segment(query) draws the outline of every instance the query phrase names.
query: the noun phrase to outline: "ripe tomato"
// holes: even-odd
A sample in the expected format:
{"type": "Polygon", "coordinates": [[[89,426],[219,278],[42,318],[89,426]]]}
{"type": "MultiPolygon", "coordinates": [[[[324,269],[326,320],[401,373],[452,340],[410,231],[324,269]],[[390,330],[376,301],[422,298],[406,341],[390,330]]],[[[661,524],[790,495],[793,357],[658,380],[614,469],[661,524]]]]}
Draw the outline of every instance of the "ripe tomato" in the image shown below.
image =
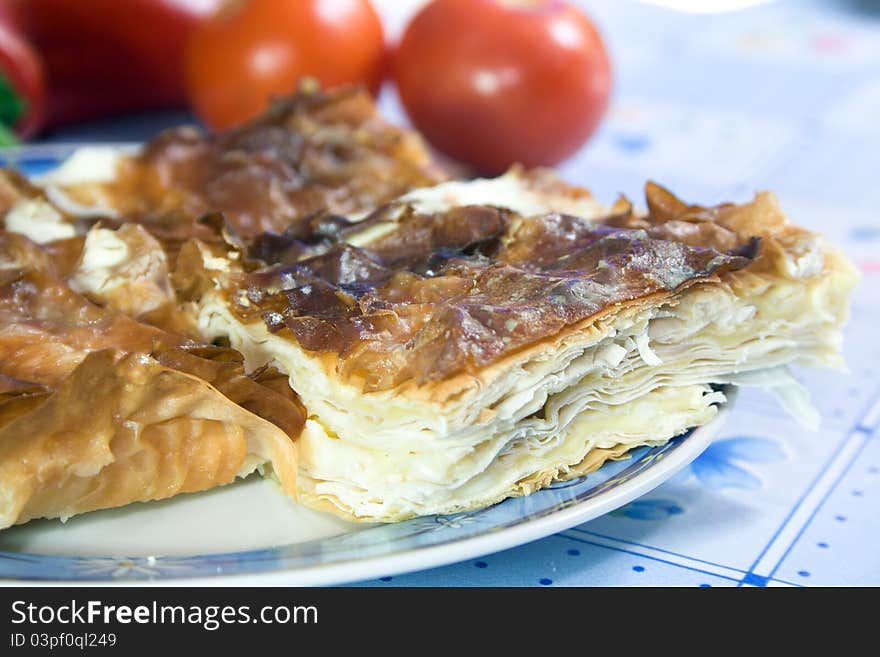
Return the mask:
{"type": "MultiPolygon", "coordinates": [[[[45,87],[42,63],[30,45],[4,24],[0,23],[0,128],[12,127],[19,136],[26,138],[31,136],[39,130],[44,121],[45,87]]],[[[5,146],[12,136],[4,132],[0,136],[5,146]]]]}
{"type": "Polygon", "coordinates": [[[198,28],[190,38],[186,54],[186,70],[190,102],[199,117],[214,129],[221,129],[251,118],[264,110],[272,96],[294,92],[299,78],[314,75],[326,88],[348,83],[365,83],[375,94],[381,82],[385,57],[384,36],[379,18],[367,0],[241,0],[229,4],[198,28]]]}
{"type": "Polygon", "coordinates": [[[500,173],[516,162],[529,166],[555,165],[578,149],[594,131],[607,106],[611,84],[610,62],[599,34],[588,18],[568,3],[560,0],[434,0],[419,12],[406,29],[394,58],[393,68],[402,102],[413,123],[437,149],[486,173],[500,173]]]}

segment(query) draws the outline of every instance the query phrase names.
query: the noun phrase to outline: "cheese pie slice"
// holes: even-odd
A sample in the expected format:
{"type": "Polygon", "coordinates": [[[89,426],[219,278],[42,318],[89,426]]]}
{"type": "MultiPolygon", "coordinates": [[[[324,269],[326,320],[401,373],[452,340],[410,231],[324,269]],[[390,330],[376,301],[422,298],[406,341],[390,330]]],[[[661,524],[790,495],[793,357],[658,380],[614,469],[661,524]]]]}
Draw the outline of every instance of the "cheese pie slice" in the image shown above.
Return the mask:
{"type": "Polygon", "coordinates": [[[358,222],[339,223],[333,235],[309,250],[281,248],[261,256],[277,264],[253,270],[245,256],[220,267],[208,258],[204,269],[215,284],[198,299],[200,329],[206,339],[223,337],[244,354],[249,368],[271,364],[287,374],[309,415],[299,442],[299,498],[307,505],[355,519],[395,521],[418,515],[466,511],[583,474],[639,445],[656,445],[710,420],[724,397],[722,384],[757,382],[783,392],[789,403],[805,408],[785,367],[790,364],[840,367],[840,330],[856,275],[851,265],[818,236],[790,223],[771,194],[761,193],[748,203],[707,208],[687,205],[656,184],[646,186],[648,212],[638,214],[624,198],[605,209],[584,191],[565,185],[546,172],[513,171],[500,179],[450,183],[411,192],[358,222]]]}
{"type": "MultiPolygon", "coordinates": [[[[75,259],[52,257],[74,249],[56,242],[49,251],[24,236],[0,230],[0,529],[35,518],[65,518],[88,511],[165,498],[226,484],[259,468],[274,475],[288,494],[295,495],[296,451],[292,440],[300,434],[304,418],[293,391],[269,368],[245,375],[242,356],[230,349],[199,345],[186,338],[134,320],[113,306],[162,296],[136,292],[156,289],[155,279],[122,278],[128,298],[94,267],[83,267],[90,257],[75,259]],[[67,277],[96,293],[107,305],[98,306],[70,286],[67,277]]],[[[139,245],[145,238],[134,224],[119,231],[139,245]]],[[[142,275],[154,268],[138,266],[140,257],[127,260],[142,275]]],[[[89,237],[76,243],[89,254],[89,237]]],[[[145,303],[143,311],[157,309],[145,303]]]]}

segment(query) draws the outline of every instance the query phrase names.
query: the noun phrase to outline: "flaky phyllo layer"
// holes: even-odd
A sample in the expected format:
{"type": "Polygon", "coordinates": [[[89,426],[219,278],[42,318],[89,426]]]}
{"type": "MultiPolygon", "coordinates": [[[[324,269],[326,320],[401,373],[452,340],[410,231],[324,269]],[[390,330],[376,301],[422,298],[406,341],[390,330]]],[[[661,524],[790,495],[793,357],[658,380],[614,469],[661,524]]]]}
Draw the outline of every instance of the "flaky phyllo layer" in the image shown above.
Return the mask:
{"type": "MultiPolygon", "coordinates": [[[[856,275],[849,264],[817,236],[789,223],[770,194],[760,194],[752,203],[704,208],[685,205],[660,187],[648,185],[648,214],[636,214],[624,200],[605,210],[589,197],[548,177],[514,172],[498,180],[446,184],[412,193],[358,222],[336,223],[333,232],[308,244],[275,242],[278,265],[252,272],[241,249],[225,260],[203,249],[205,287],[197,297],[198,326],[206,339],[226,338],[245,355],[249,368],[270,363],[287,373],[309,416],[298,442],[300,499],[308,505],[358,519],[389,520],[477,508],[584,473],[636,446],[661,443],[711,419],[724,396],[717,384],[756,383],[773,389],[811,421],[785,368],[788,364],[840,367],[840,330],[856,275]]],[[[271,261],[272,253],[263,242],[260,256],[271,261]]]]}

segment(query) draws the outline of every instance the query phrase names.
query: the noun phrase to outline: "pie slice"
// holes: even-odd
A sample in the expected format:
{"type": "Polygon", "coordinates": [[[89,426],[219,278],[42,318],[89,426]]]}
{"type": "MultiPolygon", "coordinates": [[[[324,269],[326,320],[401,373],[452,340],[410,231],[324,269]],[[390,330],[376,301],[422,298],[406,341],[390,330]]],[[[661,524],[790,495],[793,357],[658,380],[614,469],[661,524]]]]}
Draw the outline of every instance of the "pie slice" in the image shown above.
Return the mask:
{"type": "Polygon", "coordinates": [[[295,95],[277,100],[265,114],[237,128],[207,136],[188,126],[167,130],[130,156],[107,148],[83,149],[57,169],[40,179],[50,198],[74,214],[83,209],[142,224],[173,253],[189,238],[213,239],[213,234],[197,221],[204,214],[221,213],[240,236],[251,237],[267,232],[296,231],[316,213],[325,212],[352,215],[368,212],[410,190],[439,182],[445,175],[432,161],[419,135],[393,126],[380,117],[368,91],[351,87],[329,92],[305,84],[295,95]]]}
{"type": "Polygon", "coordinates": [[[126,303],[113,289],[95,288],[109,293],[102,308],[78,293],[59,274],[60,270],[83,273],[80,267],[53,260],[48,252],[22,235],[0,231],[0,528],[42,517],[66,517],[87,511],[164,498],[226,484],[259,468],[277,478],[286,492],[295,496],[296,452],[293,441],[302,429],[304,416],[294,394],[269,367],[245,376],[242,356],[231,349],[199,345],[186,338],[134,320],[113,307],[113,302],[126,303]]]}
{"type": "Polygon", "coordinates": [[[200,329],[206,339],[223,337],[244,354],[249,368],[272,364],[287,374],[309,415],[299,442],[299,498],[309,506],[360,520],[398,521],[412,516],[470,510],[577,476],[640,445],[656,445],[710,420],[725,397],[721,384],[758,382],[786,393],[787,402],[804,407],[786,365],[840,366],[840,330],[856,275],[851,265],[818,236],[790,223],[770,193],[759,194],[749,203],[707,208],[685,204],[657,185],[646,186],[648,213],[636,213],[625,198],[604,209],[584,191],[564,185],[549,174],[514,171],[496,180],[448,183],[410,193],[359,222],[349,222],[310,253],[278,249],[274,265],[254,270],[242,265],[247,254],[222,266],[206,258],[203,277],[214,283],[198,300],[200,329]]]}
{"type": "MultiPolygon", "coordinates": [[[[240,406],[202,378],[162,364],[161,359],[142,354],[104,350],[91,353],[54,391],[32,391],[0,400],[0,529],[36,518],[66,518],[84,512],[126,505],[134,502],[156,500],[227,484],[256,470],[268,467],[287,493],[295,496],[296,456],[291,437],[275,425],[240,406]]],[[[266,396],[273,394],[269,389],[261,391],[266,396]]]]}

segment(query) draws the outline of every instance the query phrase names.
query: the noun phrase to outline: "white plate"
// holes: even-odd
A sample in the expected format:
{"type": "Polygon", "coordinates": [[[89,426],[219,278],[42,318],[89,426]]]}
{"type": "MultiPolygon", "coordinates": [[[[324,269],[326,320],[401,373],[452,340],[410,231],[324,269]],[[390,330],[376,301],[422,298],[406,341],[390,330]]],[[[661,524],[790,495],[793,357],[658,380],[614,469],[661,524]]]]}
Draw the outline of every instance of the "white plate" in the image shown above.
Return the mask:
{"type": "MultiPolygon", "coordinates": [[[[253,478],[212,491],[83,515],[66,522],[42,520],[0,532],[0,579],[54,582],[125,582],[135,580],[164,584],[213,585],[245,584],[306,585],[338,584],[434,567],[503,550],[556,533],[619,508],[669,479],[706,449],[718,431],[731,405],[734,389],[727,388],[728,400],[712,422],[660,446],[635,450],[629,460],[608,463],[593,474],[482,510],[449,516],[430,516],[395,524],[379,525],[352,524],[296,505],[271,482],[253,478]]],[[[15,151],[14,164],[29,174],[43,173],[69,153],[69,148],[15,151]]]]}

